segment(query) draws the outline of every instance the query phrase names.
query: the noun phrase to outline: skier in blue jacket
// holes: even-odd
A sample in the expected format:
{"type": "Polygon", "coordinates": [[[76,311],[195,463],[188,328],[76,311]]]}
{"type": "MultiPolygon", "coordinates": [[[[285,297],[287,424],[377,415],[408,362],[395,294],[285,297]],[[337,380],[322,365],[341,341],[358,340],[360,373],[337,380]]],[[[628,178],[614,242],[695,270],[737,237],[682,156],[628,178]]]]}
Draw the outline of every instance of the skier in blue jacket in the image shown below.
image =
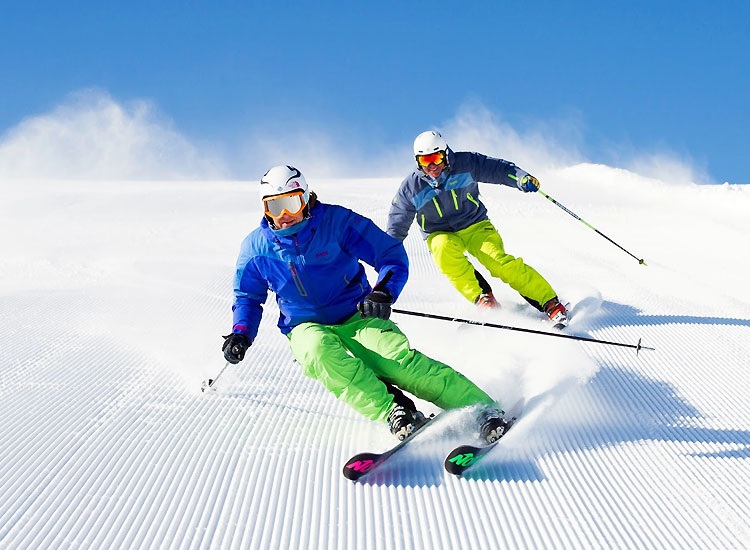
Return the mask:
{"type": "Polygon", "coordinates": [[[551,285],[533,268],[519,258],[506,253],[502,239],[488,217],[486,208],[479,198],[478,182],[499,184],[519,189],[524,192],[536,192],[539,188],[538,180],[511,162],[472,152],[455,152],[450,149],[441,134],[435,131],[426,131],[417,136],[414,143],[415,170],[402,182],[392,202],[388,220],[387,234],[403,241],[415,219],[437,266],[464,297],[481,307],[496,307],[497,303],[488,283],[474,268],[466,256],[467,252],[479,260],[489,271],[492,276],[497,277],[510,286],[535,308],[546,313],[556,326],[567,326],[567,312],[551,285]]]}
{"type": "Polygon", "coordinates": [[[268,290],[275,292],[280,315],[278,325],[289,340],[292,352],[306,375],[318,379],[329,391],[368,418],[387,422],[392,433],[402,440],[425,422],[424,416],[402,390],[447,409],[480,404],[480,434],[489,442],[501,436],[506,425],[502,412],[486,393],[454,369],[411,348],[406,337],[390,319],[391,305],[398,297],[408,277],[408,260],[402,243],[383,232],[371,220],[343,207],[319,202],[298,170],[290,166],[275,166],[261,178],[260,195],[266,213],[259,226],[243,240],[237,264],[234,288],[233,329],[222,347],[227,362],[239,363],[256,337],[268,290]],[[361,259],[378,272],[378,283],[371,289],[361,259]]]}

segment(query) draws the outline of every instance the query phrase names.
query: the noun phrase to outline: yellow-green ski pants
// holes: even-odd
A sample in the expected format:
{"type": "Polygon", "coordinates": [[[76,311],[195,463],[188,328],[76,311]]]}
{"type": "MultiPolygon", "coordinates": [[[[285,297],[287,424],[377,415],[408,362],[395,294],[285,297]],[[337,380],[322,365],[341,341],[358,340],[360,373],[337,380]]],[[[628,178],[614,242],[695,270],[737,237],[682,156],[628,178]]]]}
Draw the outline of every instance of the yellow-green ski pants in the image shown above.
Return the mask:
{"type": "Polygon", "coordinates": [[[434,232],[428,236],[427,243],[436,265],[460,293],[473,303],[483,291],[474,274],[474,268],[466,257],[466,251],[488,269],[491,275],[499,278],[524,297],[542,305],[557,295],[550,285],[535,269],[524,263],[523,259],[505,253],[502,239],[490,220],[484,220],[459,231],[453,232],[434,232]]]}

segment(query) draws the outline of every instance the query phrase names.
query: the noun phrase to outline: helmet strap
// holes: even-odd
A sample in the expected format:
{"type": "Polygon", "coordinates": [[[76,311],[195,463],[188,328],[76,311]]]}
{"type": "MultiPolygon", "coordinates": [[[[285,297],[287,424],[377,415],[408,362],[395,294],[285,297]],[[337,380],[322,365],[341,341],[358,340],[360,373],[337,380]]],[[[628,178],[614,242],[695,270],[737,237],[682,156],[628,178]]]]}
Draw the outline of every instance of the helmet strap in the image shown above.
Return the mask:
{"type": "Polygon", "coordinates": [[[265,218],[269,226],[273,229],[278,229],[275,225],[274,220],[270,215],[266,214],[264,214],[264,218],[265,218]]]}

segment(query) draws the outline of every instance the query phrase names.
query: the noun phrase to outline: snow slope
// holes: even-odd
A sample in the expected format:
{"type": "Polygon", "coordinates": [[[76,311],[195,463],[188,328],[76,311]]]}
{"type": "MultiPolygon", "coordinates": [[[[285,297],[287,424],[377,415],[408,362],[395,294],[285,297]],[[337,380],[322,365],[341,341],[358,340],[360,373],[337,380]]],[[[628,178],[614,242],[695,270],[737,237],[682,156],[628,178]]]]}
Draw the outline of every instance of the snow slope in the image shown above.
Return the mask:
{"type": "MultiPolygon", "coordinates": [[[[258,340],[242,364],[227,370],[213,395],[199,392],[200,381],[222,369],[221,336],[230,330],[233,266],[241,239],[259,222],[260,210],[251,182],[0,181],[0,549],[469,548],[750,548],[750,402],[750,297],[747,292],[750,187],[675,185],[603,166],[581,164],[540,174],[543,190],[649,264],[645,267],[543,198],[485,184],[482,195],[509,250],[537,268],[574,307],[570,334],[656,347],[636,355],[632,349],[393,315],[416,347],[455,366],[504,403],[527,397],[527,413],[499,448],[462,479],[446,476],[441,460],[459,437],[467,415],[455,412],[391,464],[356,485],[341,476],[342,463],[357,451],[385,449],[394,442],[384,426],[365,420],[301,374],[275,324],[277,309],[269,299],[258,340]]],[[[439,275],[415,229],[405,243],[412,262],[411,277],[397,307],[545,330],[549,326],[506,286],[494,281],[502,310],[481,316],[439,275]]],[[[383,227],[397,180],[318,181],[307,176],[323,201],[338,202],[368,215],[383,227]]]]}

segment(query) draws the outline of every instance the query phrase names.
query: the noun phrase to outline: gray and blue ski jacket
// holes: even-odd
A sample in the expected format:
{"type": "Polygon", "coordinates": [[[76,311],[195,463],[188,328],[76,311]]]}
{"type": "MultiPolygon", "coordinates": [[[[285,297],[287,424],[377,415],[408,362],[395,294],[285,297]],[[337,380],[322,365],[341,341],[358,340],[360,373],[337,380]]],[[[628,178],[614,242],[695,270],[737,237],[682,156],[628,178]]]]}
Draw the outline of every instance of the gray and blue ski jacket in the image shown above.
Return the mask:
{"type": "Polygon", "coordinates": [[[408,259],[403,244],[385,233],[369,219],[341,206],[318,203],[310,209],[310,217],[297,233],[287,236],[278,235],[263,218],[260,226],[244,239],[237,262],[234,285],[233,332],[245,334],[253,340],[256,336],[268,290],[275,292],[280,314],[278,326],[285,335],[301,323],[339,324],[357,312],[357,306],[371,291],[361,259],[378,271],[378,282],[391,270],[392,274],[385,286],[396,301],[408,278],[408,259]]]}
{"type": "Polygon", "coordinates": [[[436,231],[456,232],[488,218],[486,208],[479,198],[478,182],[506,185],[512,187],[517,187],[517,182],[528,174],[511,162],[472,152],[454,152],[448,148],[449,171],[445,169],[438,180],[431,178],[420,170],[416,170],[402,182],[392,202],[388,219],[387,233],[400,240],[404,240],[415,217],[424,238],[436,231]]]}

